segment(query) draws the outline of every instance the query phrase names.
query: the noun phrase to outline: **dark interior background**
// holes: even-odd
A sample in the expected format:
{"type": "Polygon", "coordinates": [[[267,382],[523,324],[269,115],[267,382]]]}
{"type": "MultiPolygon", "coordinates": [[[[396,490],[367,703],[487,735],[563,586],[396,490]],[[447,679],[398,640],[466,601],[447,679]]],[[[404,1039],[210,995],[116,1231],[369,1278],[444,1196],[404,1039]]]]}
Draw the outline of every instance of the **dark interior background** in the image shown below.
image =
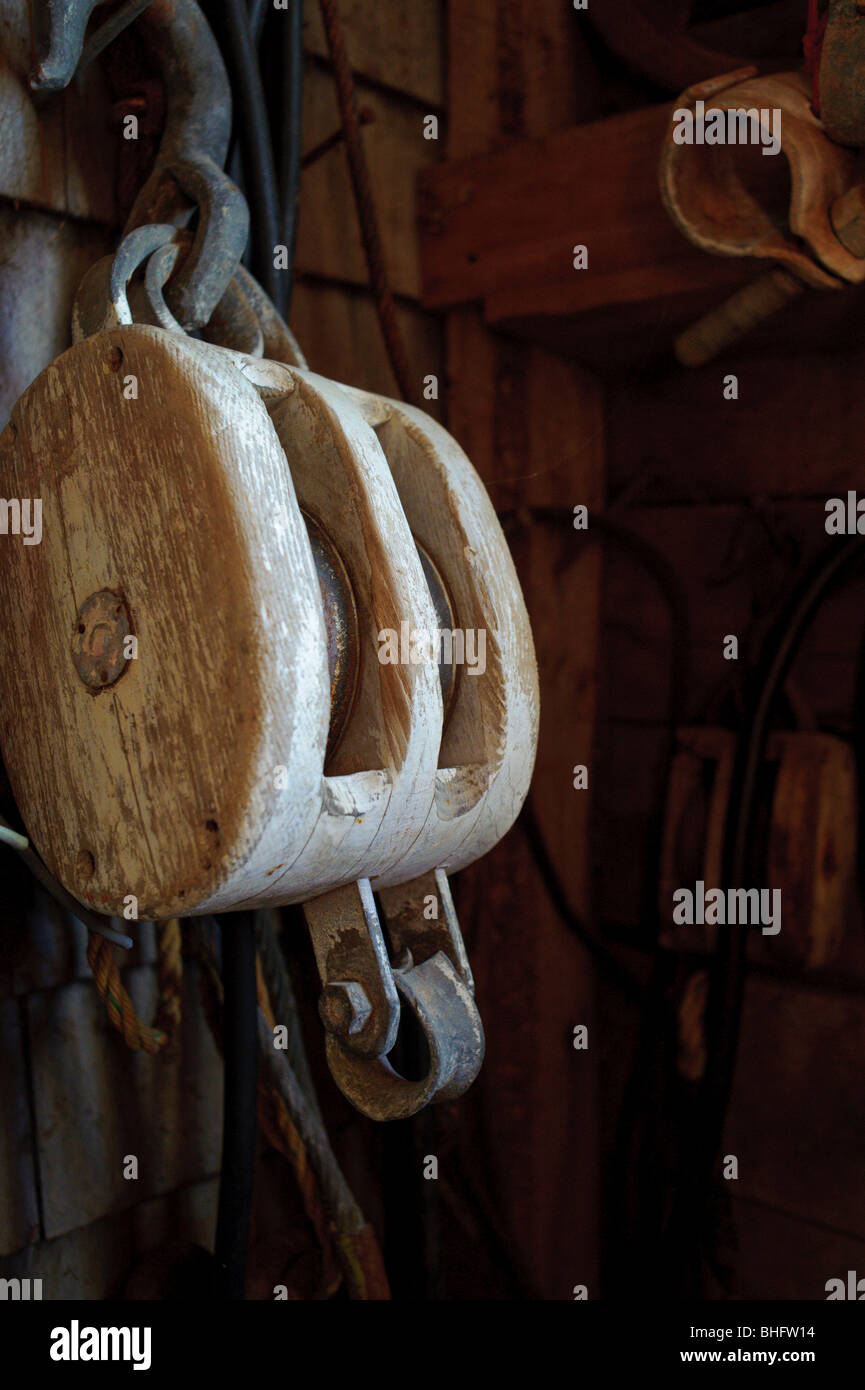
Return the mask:
{"type": "MultiPolygon", "coordinates": [[[[668,267],[639,256],[629,294],[562,304],[558,272],[485,269],[482,292],[439,305],[429,283],[430,242],[448,221],[428,172],[441,162],[500,152],[616,117],[652,120],[677,91],[615,53],[589,17],[556,0],[341,0],[389,272],[416,379],[435,374],[442,389],[426,406],[449,426],[482,476],[508,531],[533,623],[541,682],[541,738],[529,812],[488,857],[453,880],[489,1045],[483,1073],[467,1098],[408,1122],[375,1128],[340,1099],[324,1067],[314,964],[296,911],[284,913],[284,940],[303,1010],[311,1064],[339,1158],[381,1239],[395,1299],[570,1299],[581,1284],[590,1298],[623,1296],[823,1299],[826,1280],[865,1267],[865,1107],[861,1077],[865,1024],[865,955],[855,874],[819,965],[801,943],[753,944],[723,1153],[738,1156],[738,1179],[713,1178],[697,1224],[687,1221],[698,1109],[692,1068],[705,1040],[692,1003],[716,964],[691,940],[659,939],[659,870],[676,728],[698,726],[740,732],[762,644],[806,566],[825,545],[824,502],[858,486],[865,406],[861,291],[803,297],[718,362],[687,372],[672,357],[674,334],[725,295],[708,256],[705,283],[671,284],[668,267]],[[590,508],[589,536],[575,534],[569,516],[578,503],[590,508]],[[722,659],[725,635],[739,636],[739,662],[722,659]],[[738,375],[739,399],[724,400],[723,377],[738,375]],[[439,140],[423,139],[426,115],[439,116],[439,140]],[[421,1176],[427,1154],[439,1157],[438,1181],[421,1176]],[[576,765],[588,766],[588,790],[573,788],[576,765]],[[573,1048],[577,1026],[588,1026],[589,1048],[573,1048]]],[[[192,1247],[211,1245],[219,1162],[221,1069],[198,1001],[195,927],[189,927],[182,1049],[159,1061],[127,1055],[101,1013],[84,957],[84,933],[37,892],[9,856],[0,915],[0,1277],[42,1275],[56,1298],[194,1290],[192,1247]],[[122,1179],[125,1153],[140,1155],[139,1183],[122,1179]]],[[[34,373],[63,348],[73,286],[119,226],[117,95],[94,89],[88,153],[67,138],[57,190],[28,197],[0,153],[2,418],[34,373]]],[[[314,370],[352,385],[397,394],[376,323],[343,148],[336,144],[303,172],[292,326],[314,370]]],[[[791,672],[772,725],[856,745],[864,583],[855,581],[822,606],[791,672]]],[[[263,1148],[258,1168],[249,1296],[265,1298],[283,1281],[297,1298],[318,1296],[318,1251],[287,1162],[263,1148]]],[[[799,67],[807,0],[702,0],[637,8],[722,51],[779,67],[799,67]]],[[[602,161],[573,162],[563,248],[585,241],[600,266],[620,229],[597,220],[631,176],[630,125],[602,161]]],[[[304,150],[312,150],[340,125],[316,0],[305,0],[304,150]]],[[[145,924],[124,975],[143,1013],[155,997],[153,934],[145,924]]],[[[856,817],[855,798],[829,780],[797,813],[801,833],[824,805],[842,821],[856,817]]],[[[23,66],[23,2],[3,0],[4,81],[23,66]]],[[[681,860],[695,878],[705,797],[681,860]]],[[[487,245],[497,210],[476,197],[478,242],[487,245]]]]}

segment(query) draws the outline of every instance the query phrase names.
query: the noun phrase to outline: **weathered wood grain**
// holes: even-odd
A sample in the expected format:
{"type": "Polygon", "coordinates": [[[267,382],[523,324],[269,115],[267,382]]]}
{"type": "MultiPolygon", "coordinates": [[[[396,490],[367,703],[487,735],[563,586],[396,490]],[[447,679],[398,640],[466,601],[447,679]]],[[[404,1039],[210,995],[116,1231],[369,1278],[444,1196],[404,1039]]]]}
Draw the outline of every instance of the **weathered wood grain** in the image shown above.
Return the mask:
{"type": "Polygon", "coordinates": [[[237,899],[240,883],[254,884],[290,841],[307,837],[314,821],[318,779],[311,750],[323,754],[330,708],[322,616],[312,560],[283,453],[259,395],[221,355],[159,330],[139,326],[86,340],[57,360],[18,403],[3,438],[6,489],[19,497],[42,497],[44,513],[42,544],[24,547],[20,537],[4,535],[0,558],[9,616],[3,627],[2,697],[3,747],[9,777],[30,835],[55,874],[75,895],[102,910],[120,914],[127,894],[137,897],[137,916],[159,918],[237,899]],[[93,695],[78,678],[70,653],[79,607],[87,596],[105,588],[125,597],[140,651],[116,684],[93,695]],[[265,790],[280,762],[296,770],[295,795],[274,818],[265,790]],[[124,382],[137,378],[138,399],[124,399],[124,382]]]}
{"type": "Polygon", "coordinates": [[[421,829],[432,803],[442,720],[442,703],[436,668],[430,664],[402,665],[380,663],[378,633],[408,623],[411,630],[427,630],[436,624],[432,601],[391,474],[374,432],[348,394],[323,378],[297,373],[298,390],[272,408],[272,417],[304,508],[323,525],[339,549],[350,578],[358,610],[361,672],[359,688],[343,739],[329,763],[322,787],[323,809],[300,863],[287,873],[275,873],[273,886],[284,900],[312,895],[305,885],[312,865],[317,881],[317,891],[375,873],[400,855],[421,829]],[[376,784],[372,801],[355,800],[355,783],[371,776],[384,781],[383,794],[376,784]]]}
{"type": "Polygon", "coordinates": [[[114,179],[119,140],[109,121],[111,100],[100,64],[95,64],[64,91],[39,104],[34,102],[26,81],[34,63],[32,12],[27,0],[5,0],[0,11],[0,108],[4,113],[0,128],[0,195],[48,210],[108,224],[115,222],[116,207],[114,179]]]}
{"type": "Polygon", "coordinates": [[[455,701],[439,752],[435,799],[426,825],[410,852],[379,881],[397,882],[438,866],[454,871],[487,852],[510,827],[523,804],[531,778],[538,733],[537,675],[531,632],[513,562],[486,491],[456,441],[419,410],[391,402],[390,416],[377,430],[413,534],[439,568],[454,602],[456,627],[463,632],[484,633],[484,670],[458,669],[455,701]]]}

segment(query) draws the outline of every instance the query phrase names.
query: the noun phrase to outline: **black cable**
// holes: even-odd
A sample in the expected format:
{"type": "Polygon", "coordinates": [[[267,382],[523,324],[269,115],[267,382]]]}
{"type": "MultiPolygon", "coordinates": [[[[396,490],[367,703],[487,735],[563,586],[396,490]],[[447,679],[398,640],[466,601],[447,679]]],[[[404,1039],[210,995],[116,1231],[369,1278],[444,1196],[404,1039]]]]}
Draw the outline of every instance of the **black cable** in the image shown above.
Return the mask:
{"type": "Polygon", "coordinates": [[[215,1245],[219,1297],[241,1301],[244,1296],[251,1213],[256,1143],[258,1043],[256,959],[253,913],[243,912],[221,918],[222,968],[224,999],[223,1046],[224,1066],[224,1112],[221,1174],[215,1245]]]}
{"type": "Polygon", "coordinates": [[[257,47],[260,41],[265,21],[270,4],[270,0],[250,0],[249,6],[250,26],[254,43],[257,47]]]}
{"type": "MultiPolygon", "coordinates": [[[[722,888],[741,887],[748,869],[749,850],[756,828],[758,777],[764,753],[770,715],[777,696],[796,655],[807,627],[832,588],[843,579],[848,565],[865,551],[865,539],[854,537],[840,547],[832,545],[818,559],[794,593],[788,607],[767,640],[754,678],[753,693],[732,776],[722,864],[722,888]]],[[[739,924],[726,933],[719,933],[719,986],[709,997],[707,1019],[710,1046],[707,1087],[716,1100],[718,1112],[725,1112],[729,1100],[736,1057],[744,979],[747,925],[739,924]]],[[[723,1126],[723,1113],[719,1113],[710,1138],[717,1149],[723,1126]]]]}
{"type": "Polygon", "coordinates": [[[301,168],[301,146],[303,86],[303,0],[289,0],[290,13],[283,21],[283,77],[286,90],[280,93],[282,113],[279,177],[280,194],[279,227],[281,242],[287,247],[287,269],[280,275],[280,295],[277,306],[284,319],[288,318],[293,287],[301,168]]]}
{"type": "Polygon", "coordinates": [[[682,722],[686,693],[689,681],[690,621],[687,597],[676,571],[659,548],[610,513],[591,512],[587,530],[573,530],[573,513],[568,507],[546,505],[518,507],[498,511],[497,515],[506,532],[509,522],[538,521],[564,527],[578,543],[573,559],[582,551],[583,545],[608,538],[633,557],[654,579],[667,605],[671,622],[671,643],[668,724],[673,731],[682,722]]]}
{"type": "MultiPolygon", "coordinates": [[[[712,966],[706,1012],[707,1066],[699,1095],[696,1125],[692,1127],[683,1168],[684,1177],[671,1221],[671,1243],[682,1250],[679,1275],[683,1288],[694,1290],[699,1276],[699,1242],[711,1198],[715,1160],[721,1144],[731,1095],[739,1041],[747,962],[747,924],[738,923],[720,933],[712,966]]],[[[830,545],[807,571],[766,640],[747,693],[745,723],[738,744],[731,782],[722,858],[722,888],[742,887],[748,872],[750,848],[756,832],[758,809],[758,781],[773,707],[808,626],[830,591],[850,576],[848,567],[865,552],[865,539],[856,536],[841,545],[830,545]]]]}
{"type": "Polygon", "coordinates": [[[274,250],[279,240],[279,206],[271,136],[260,73],[245,0],[224,0],[225,41],[223,54],[231,74],[251,217],[252,272],[274,303],[279,303],[281,272],[274,267],[274,250]]]}

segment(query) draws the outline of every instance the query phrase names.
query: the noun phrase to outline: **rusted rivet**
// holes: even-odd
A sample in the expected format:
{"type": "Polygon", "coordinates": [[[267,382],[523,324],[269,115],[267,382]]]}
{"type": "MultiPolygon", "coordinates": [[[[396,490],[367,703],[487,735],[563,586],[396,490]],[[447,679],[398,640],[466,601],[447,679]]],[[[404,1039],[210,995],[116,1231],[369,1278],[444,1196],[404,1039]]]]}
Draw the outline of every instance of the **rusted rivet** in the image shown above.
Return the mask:
{"type": "Polygon", "coordinates": [[[125,638],[131,633],[130,617],[123,598],[110,590],[103,590],[91,595],[81,607],[76,619],[72,643],[72,657],[79,676],[86,687],[95,693],[115,683],[124,672],[130,661],[124,653],[125,638]]]}

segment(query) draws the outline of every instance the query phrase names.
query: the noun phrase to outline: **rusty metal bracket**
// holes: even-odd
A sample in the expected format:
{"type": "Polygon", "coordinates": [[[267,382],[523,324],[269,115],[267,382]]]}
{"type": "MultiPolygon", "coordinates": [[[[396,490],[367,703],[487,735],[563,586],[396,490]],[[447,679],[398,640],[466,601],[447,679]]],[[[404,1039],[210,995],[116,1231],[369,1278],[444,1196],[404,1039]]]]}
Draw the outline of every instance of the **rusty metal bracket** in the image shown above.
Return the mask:
{"type": "MultiPolygon", "coordinates": [[[[199,220],[193,247],[168,291],[172,311],[186,329],[199,328],[208,321],[235,274],[248,237],[249,215],[244,197],[223,171],[231,130],[231,93],[224,65],[209,26],[194,0],[153,0],[143,9],[133,4],[123,10],[127,23],[137,22],[143,40],[160,69],[166,93],[166,121],[154,169],[135,200],[123,234],[150,223],[185,226],[197,209],[199,220]]],[[[39,26],[47,36],[41,47],[42,59],[30,81],[35,92],[59,91],[69,84],[81,60],[85,31],[96,0],[38,0],[34,5],[39,26]]],[[[114,15],[105,24],[108,42],[119,31],[114,15]]],[[[84,53],[99,49],[99,29],[84,53]]]]}
{"type": "Polygon", "coordinates": [[[446,872],[442,869],[436,869],[407,883],[381,889],[379,895],[393,953],[399,967],[418,966],[441,951],[450,961],[473,995],[474,985],[469,962],[461,934],[446,872]]]}
{"type": "Polygon", "coordinates": [[[476,1076],[484,1055],[484,1038],[481,1022],[470,991],[449,960],[441,952],[409,971],[394,970],[394,980],[404,1005],[412,1010],[422,1031],[429,1053],[427,1076],[416,1082],[401,1076],[384,1056],[364,1060],[333,1035],[327,1038],[326,1051],[331,1072],[344,1096],[362,1113],[378,1121],[408,1118],[429,1104],[452,1100],[464,1093],[476,1076]]]}
{"type": "Polygon", "coordinates": [[[333,891],[303,905],[324,987],[319,1010],[328,1035],[326,1046],[329,1067],[343,1094],[364,1114],[377,1120],[405,1118],[429,1104],[454,1099],[465,1091],[478,1073],[484,1054],[484,1032],[473,996],[473,983],[445,872],[439,869],[407,884],[382,890],[381,901],[395,964],[392,968],[368,880],[333,891]],[[414,1080],[400,1075],[387,1058],[396,1041],[401,1007],[410,1010],[421,1030],[429,1056],[424,1077],[414,1080]]]}
{"type": "Polygon", "coordinates": [[[362,1057],[374,1057],[389,1052],[395,1043],[399,1021],[399,1003],[371,887],[367,878],[345,886],[304,903],[303,911],[309,929],[323,987],[318,1011],[329,1034],[346,1040],[352,1051],[362,1057]]]}

